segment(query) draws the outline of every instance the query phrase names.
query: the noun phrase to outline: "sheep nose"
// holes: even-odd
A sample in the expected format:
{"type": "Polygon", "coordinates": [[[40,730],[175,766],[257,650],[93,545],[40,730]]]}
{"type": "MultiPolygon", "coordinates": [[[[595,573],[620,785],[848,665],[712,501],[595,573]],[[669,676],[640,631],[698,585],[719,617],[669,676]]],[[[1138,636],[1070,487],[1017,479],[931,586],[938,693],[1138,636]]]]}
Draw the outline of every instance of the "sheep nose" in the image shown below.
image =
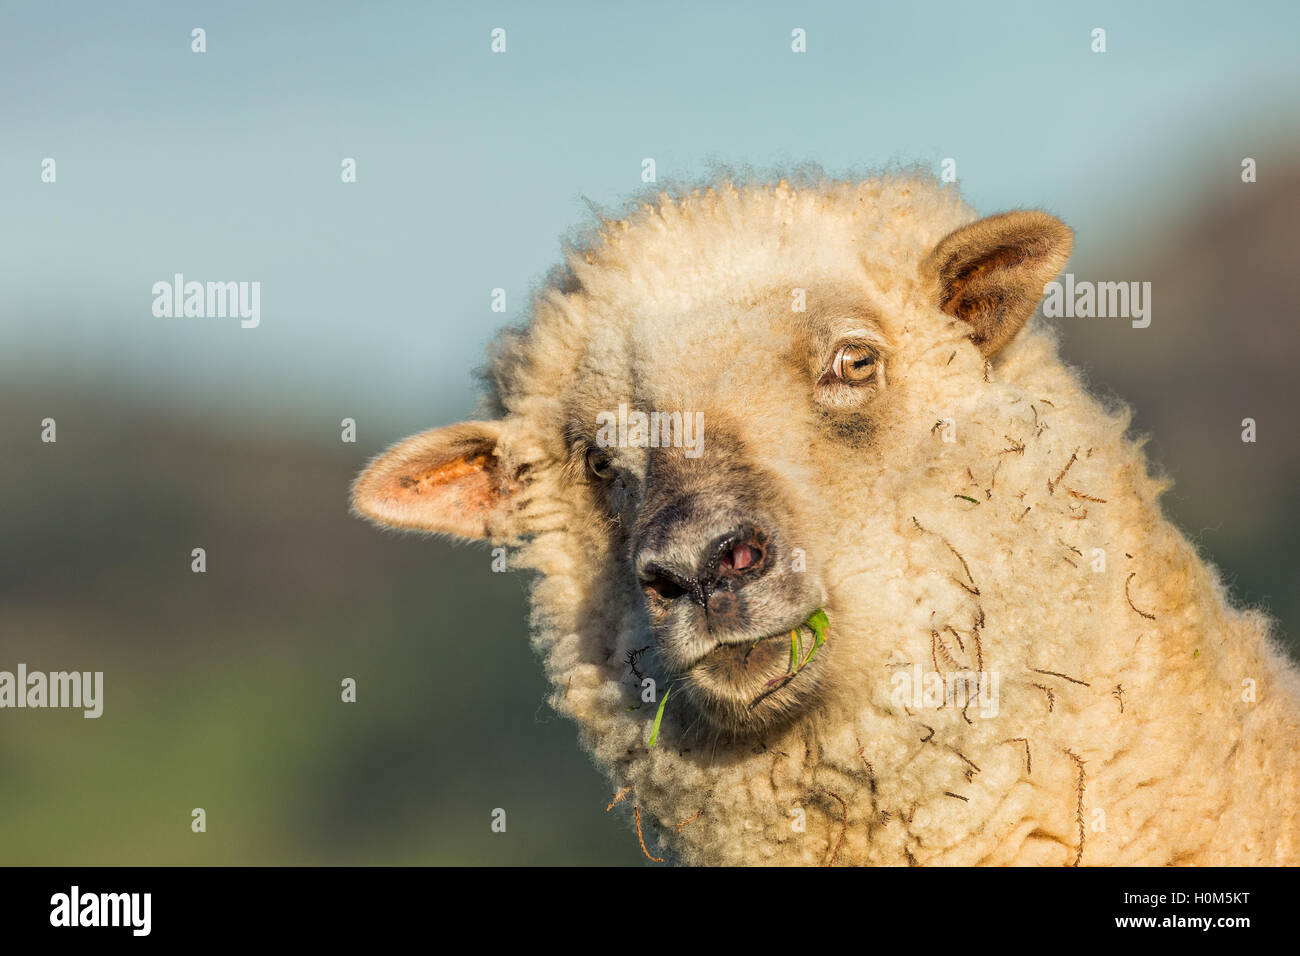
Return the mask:
{"type": "Polygon", "coordinates": [[[660,602],[672,602],[684,597],[707,609],[710,596],[718,590],[735,590],[759,575],[768,565],[769,535],[755,526],[744,526],[713,538],[691,561],[681,560],[675,562],[667,556],[641,555],[638,561],[641,585],[648,599],[660,602]]]}

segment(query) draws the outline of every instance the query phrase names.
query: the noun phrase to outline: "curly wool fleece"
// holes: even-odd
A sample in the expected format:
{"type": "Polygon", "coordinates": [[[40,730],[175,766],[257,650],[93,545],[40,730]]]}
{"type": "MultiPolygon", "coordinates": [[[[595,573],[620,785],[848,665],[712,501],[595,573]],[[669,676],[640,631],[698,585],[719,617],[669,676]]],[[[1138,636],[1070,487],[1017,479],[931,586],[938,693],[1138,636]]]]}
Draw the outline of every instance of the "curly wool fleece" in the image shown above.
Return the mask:
{"type": "MultiPolygon", "coordinates": [[[[357,483],[356,509],[381,523],[512,543],[516,565],[535,569],[533,639],[554,689],[551,706],[570,717],[630,819],[634,809],[649,852],[685,864],[1275,864],[1300,862],[1299,678],[1272,642],[1265,617],[1231,607],[1216,574],[1163,515],[1139,444],[1126,438],[1128,411],[1103,406],[1059,359],[1053,335],[1039,322],[994,324],[973,337],[966,284],[1034,257],[1030,241],[981,237],[975,215],[954,191],[921,174],[853,181],[731,185],[658,198],[569,249],[566,266],[536,297],[526,326],[503,334],[492,351],[490,421],[437,430],[394,447],[357,483]],[[647,746],[656,705],[641,701],[641,675],[671,682],[659,666],[619,521],[603,509],[572,453],[576,410],[619,406],[702,409],[774,476],[830,619],[829,642],[817,658],[826,691],[793,721],[743,734],[715,727],[688,703],[669,700],[655,747],[647,746]],[[810,314],[853,299],[877,319],[888,350],[868,432],[832,435],[771,358],[786,347],[793,289],[805,291],[810,314]],[[990,247],[974,267],[946,274],[933,253],[953,234],[990,247]],[[975,700],[921,694],[918,675],[979,674],[975,700]]],[[[1043,213],[1044,249],[1024,319],[1068,254],[1068,231],[1043,213]]],[[[984,293],[1008,309],[1014,293],[984,293]]]]}

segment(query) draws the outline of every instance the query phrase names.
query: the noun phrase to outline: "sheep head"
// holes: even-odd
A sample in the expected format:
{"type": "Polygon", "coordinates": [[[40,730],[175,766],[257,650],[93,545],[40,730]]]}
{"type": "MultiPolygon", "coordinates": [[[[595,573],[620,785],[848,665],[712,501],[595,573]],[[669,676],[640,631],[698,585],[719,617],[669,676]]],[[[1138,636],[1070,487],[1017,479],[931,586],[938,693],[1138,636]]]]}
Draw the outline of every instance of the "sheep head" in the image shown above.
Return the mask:
{"type": "MultiPolygon", "coordinates": [[[[413,436],[379,456],[354,486],[354,510],[382,525],[506,543],[548,539],[548,547],[521,551],[527,564],[568,583],[537,593],[552,624],[580,635],[576,656],[616,683],[647,672],[679,689],[683,709],[736,736],[781,729],[854,691],[843,661],[886,643],[899,622],[880,618],[873,599],[893,570],[871,556],[891,552],[904,530],[894,507],[904,476],[923,466],[929,399],[941,385],[948,393],[978,392],[985,384],[985,365],[1012,341],[1070,252],[1071,231],[1045,212],[1017,212],[976,220],[945,191],[903,179],[840,187],[837,192],[797,193],[784,185],[663,199],[626,222],[608,223],[598,241],[570,253],[568,272],[537,296],[529,325],[498,340],[492,366],[494,420],[459,424],[413,436]],[[829,642],[816,650],[808,621],[821,608],[830,617],[829,642]]],[[[556,678],[575,665],[571,657],[551,668],[556,678]]]]}

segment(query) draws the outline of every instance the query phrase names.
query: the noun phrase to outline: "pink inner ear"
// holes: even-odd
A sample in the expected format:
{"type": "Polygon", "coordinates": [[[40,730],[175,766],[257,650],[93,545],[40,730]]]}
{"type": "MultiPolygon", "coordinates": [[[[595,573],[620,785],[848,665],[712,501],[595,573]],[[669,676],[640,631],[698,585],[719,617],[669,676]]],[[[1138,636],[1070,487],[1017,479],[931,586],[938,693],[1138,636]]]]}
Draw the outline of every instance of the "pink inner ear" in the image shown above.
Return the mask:
{"type": "Polygon", "coordinates": [[[382,492],[384,497],[402,506],[430,508],[441,514],[460,512],[465,515],[484,516],[500,502],[491,473],[492,457],[484,452],[468,457],[458,457],[415,473],[401,473],[390,478],[382,492]]]}
{"type": "Polygon", "coordinates": [[[443,533],[469,539],[480,539],[494,535],[509,536],[512,532],[511,498],[518,490],[516,480],[507,480],[501,459],[495,454],[502,428],[492,422],[468,422],[424,432],[401,441],[374,459],[354,484],[351,495],[354,512],[388,527],[443,533]]]}
{"type": "Polygon", "coordinates": [[[490,535],[489,525],[502,509],[507,497],[499,483],[498,460],[477,442],[451,458],[426,454],[377,463],[358,483],[354,500],[361,513],[385,525],[445,533],[479,540],[490,535]]]}
{"type": "Polygon", "coordinates": [[[471,458],[458,457],[430,469],[425,470],[413,476],[403,474],[396,477],[396,482],[401,488],[420,495],[424,490],[445,485],[467,476],[482,473],[488,468],[489,458],[486,454],[479,454],[471,458]]]}

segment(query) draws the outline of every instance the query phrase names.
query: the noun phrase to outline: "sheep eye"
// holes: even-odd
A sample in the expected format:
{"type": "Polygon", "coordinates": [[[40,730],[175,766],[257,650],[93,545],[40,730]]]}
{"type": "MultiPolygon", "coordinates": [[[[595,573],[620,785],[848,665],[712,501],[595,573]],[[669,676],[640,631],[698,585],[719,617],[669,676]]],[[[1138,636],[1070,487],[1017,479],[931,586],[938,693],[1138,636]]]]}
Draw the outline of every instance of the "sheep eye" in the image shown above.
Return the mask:
{"type": "Polygon", "coordinates": [[[854,345],[844,345],[837,353],[833,361],[831,371],[834,378],[849,384],[861,384],[867,382],[875,375],[877,366],[876,356],[869,350],[863,347],[854,345]]]}
{"type": "Polygon", "coordinates": [[[600,479],[605,480],[613,476],[614,470],[610,456],[602,450],[597,448],[591,448],[586,453],[586,464],[589,471],[592,475],[600,479]]]}

